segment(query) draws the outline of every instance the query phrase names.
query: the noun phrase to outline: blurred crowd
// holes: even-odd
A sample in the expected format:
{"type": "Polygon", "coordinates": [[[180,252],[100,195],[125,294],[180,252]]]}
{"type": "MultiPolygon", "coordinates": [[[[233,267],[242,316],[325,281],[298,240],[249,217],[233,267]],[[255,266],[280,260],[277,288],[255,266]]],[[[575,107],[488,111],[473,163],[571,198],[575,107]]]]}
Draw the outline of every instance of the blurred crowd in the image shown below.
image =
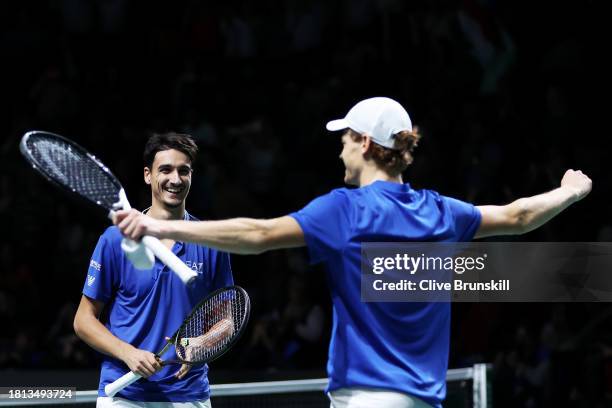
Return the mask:
{"type": "MultiPolygon", "coordinates": [[[[29,0],[4,4],[0,19],[1,81],[0,112],[0,216],[3,223],[0,247],[0,368],[96,368],[98,356],[73,335],[72,320],[93,246],[107,222],[88,207],[65,196],[28,169],[18,152],[18,140],[26,130],[45,129],[70,137],[98,155],[122,181],[134,206],[145,209],[151,200],[142,180],[141,150],[149,133],[173,130],[193,135],[200,148],[187,209],[202,220],[238,216],[273,217],[299,209],[315,196],[342,185],[339,138],[324,131],[325,121],[342,116],[360,98],[385,95],[403,103],[424,135],[405,180],[417,188],[428,188],[477,204],[499,204],[557,187],[565,168],[580,168],[594,180],[594,194],[547,226],[518,239],[528,241],[610,241],[612,237],[605,137],[600,137],[603,106],[595,104],[602,91],[603,14],[599,1],[519,2],[487,0],[301,0],[146,2],[119,0],[29,0]]],[[[604,406],[612,400],[612,320],[609,306],[599,304],[457,304],[453,312],[452,367],[487,361],[495,365],[495,406],[604,406]]],[[[232,354],[214,365],[220,368],[243,367],[272,370],[324,368],[331,316],[323,271],[309,266],[306,251],[283,251],[255,257],[233,257],[234,279],[252,294],[254,309],[250,329],[232,354]]]]}

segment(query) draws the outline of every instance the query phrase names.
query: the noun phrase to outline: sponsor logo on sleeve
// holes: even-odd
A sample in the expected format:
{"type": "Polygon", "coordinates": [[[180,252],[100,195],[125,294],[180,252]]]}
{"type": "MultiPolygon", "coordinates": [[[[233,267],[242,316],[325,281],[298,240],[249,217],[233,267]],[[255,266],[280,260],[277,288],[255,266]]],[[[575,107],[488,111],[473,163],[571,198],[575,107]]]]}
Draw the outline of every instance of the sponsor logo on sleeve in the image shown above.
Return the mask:
{"type": "Polygon", "coordinates": [[[94,284],[96,277],[92,275],[88,275],[87,278],[87,285],[90,287],[94,284]]]}
{"type": "Polygon", "coordinates": [[[101,269],[101,264],[98,262],[92,259],[90,262],[90,268],[92,268],[98,271],[102,270],[101,269]]]}

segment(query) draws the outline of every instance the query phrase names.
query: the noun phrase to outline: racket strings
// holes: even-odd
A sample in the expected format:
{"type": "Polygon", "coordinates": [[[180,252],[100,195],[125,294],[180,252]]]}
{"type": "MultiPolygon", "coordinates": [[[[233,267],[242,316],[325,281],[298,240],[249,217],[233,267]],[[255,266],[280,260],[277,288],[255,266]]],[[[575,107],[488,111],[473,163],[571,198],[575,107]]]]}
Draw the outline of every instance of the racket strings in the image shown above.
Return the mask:
{"type": "Polygon", "coordinates": [[[98,161],[94,158],[79,150],[62,140],[42,135],[37,137],[33,135],[28,139],[27,146],[28,152],[32,155],[41,171],[58,183],[98,204],[110,209],[114,203],[118,201],[118,193],[120,188],[106,168],[101,168],[98,161]]]}
{"type": "Polygon", "coordinates": [[[246,299],[243,293],[237,289],[220,293],[206,302],[196,309],[179,333],[176,344],[177,355],[181,360],[193,363],[212,360],[223,351],[239,332],[245,321],[247,310],[246,299]]]}

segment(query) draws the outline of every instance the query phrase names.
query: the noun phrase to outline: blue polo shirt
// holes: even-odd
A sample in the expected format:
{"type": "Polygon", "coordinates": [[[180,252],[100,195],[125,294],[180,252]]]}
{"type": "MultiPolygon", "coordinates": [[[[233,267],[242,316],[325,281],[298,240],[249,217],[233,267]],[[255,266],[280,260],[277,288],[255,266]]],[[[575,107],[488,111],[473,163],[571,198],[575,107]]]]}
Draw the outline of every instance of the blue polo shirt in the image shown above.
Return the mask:
{"type": "Polygon", "coordinates": [[[312,263],[325,263],[333,307],[333,323],[328,362],[329,391],[346,387],[370,387],[394,390],[415,396],[438,408],[445,397],[450,335],[450,303],[426,303],[360,302],[360,262],[362,242],[442,241],[447,242],[471,240],[480,225],[481,214],[473,205],[426,190],[414,190],[407,184],[378,181],[357,189],[337,189],[314,200],[300,211],[290,214],[302,227],[312,263]]]}
{"type": "MultiPolygon", "coordinates": [[[[136,270],[120,248],[122,236],[115,226],[108,228],[100,238],[93,253],[83,291],[84,296],[106,303],[102,321],[112,334],[135,347],[155,353],[160,351],[166,343],[165,336],[172,336],[195,305],[213,290],[233,284],[229,254],[190,243],[176,242],[172,250],[179,258],[198,273],[194,283],[188,287],[166,266],[157,259],[153,268],[149,270],[136,270]]],[[[120,392],[116,396],[137,401],[167,401],[180,402],[209,399],[208,365],[193,366],[186,376],[181,381],[173,377],[180,365],[168,365],[147,379],[141,379],[120,392]]],[[[103,354],[98,395],[105,396],[104,387],[129,371],[128,367],[121,361],[103,354]]],[[[161,357],[165,360],[175,358],[174,347],[161,357]]]]}

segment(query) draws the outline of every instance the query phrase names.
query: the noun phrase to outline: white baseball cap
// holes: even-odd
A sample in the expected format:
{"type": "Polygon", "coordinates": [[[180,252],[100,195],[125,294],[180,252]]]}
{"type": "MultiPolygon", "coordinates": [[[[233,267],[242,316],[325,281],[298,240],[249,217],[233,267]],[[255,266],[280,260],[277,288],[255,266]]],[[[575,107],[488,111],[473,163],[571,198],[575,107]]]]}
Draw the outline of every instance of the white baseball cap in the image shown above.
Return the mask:
{"type": "Polygon", "coordinates": [[[366,134],[376,143],[382,146],[393,149],[394,147],[394,135],[401,131],[412,131],[412,126],[411,119],[406,111],[399,103],[392,99],[385,97],[374,97],[361,101],[351,108],[347,115],[342,119],[333,120],[327,123],[326,128],[330,131],[337,131],[349,128],[359,133],[366,134]]]}

